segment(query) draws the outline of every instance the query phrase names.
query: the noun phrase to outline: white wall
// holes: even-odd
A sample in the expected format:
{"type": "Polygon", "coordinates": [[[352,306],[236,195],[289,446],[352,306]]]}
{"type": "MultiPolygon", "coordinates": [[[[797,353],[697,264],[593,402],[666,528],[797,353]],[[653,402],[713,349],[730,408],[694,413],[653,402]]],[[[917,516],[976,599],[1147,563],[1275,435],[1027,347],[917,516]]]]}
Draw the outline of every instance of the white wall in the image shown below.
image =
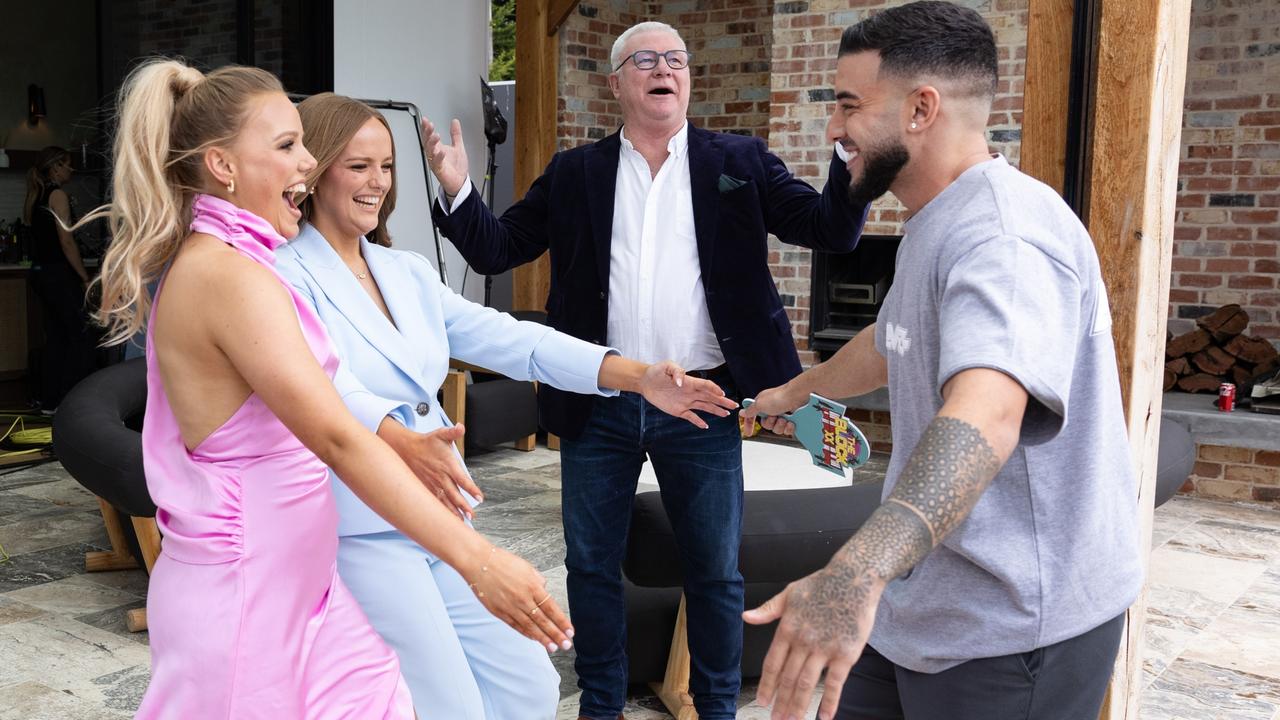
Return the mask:
{"type": "MultiPolygon", "coordinates": [[[[469,0],[379,0],[375,5],[367,0],[334,0],[334,91],[352,97],[413,102],[421,113],[443,128],[446,139],[449,119],[457,117],[462,123],[472,176],[478,188],[483,178],[485,155],[479,79],[487,76],[489,3],[469,0]]],[[[436,252],[430,224],[430,209],[417,139],[407,112],[384,111],[392,126],[397,152],[397,207],[389,225],[395,247],[420,252],[436,265],[436,252]]],[[[447,240],[441,237],[451,288],[461,290],[465,262],[447,240]]],[[[466,283],[466,297],[479,301],[483,294],[483,278],[472,271],[466,283]]]]}

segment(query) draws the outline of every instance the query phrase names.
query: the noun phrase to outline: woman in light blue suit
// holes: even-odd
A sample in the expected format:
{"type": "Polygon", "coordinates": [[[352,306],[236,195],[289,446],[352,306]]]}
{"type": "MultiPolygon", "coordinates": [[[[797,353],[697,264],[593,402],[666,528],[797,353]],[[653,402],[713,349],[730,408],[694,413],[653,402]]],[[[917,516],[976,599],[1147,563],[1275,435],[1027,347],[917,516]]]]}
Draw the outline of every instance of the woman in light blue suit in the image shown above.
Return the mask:
{"type": "MultiPolygon", "coordinates": [[[[308,222],[291,244],[277,251],[277,267],[316,308],[341,356],[344,370],[335,381],[353,414],[397,450],[441,499],[469,518],[472,504],[457,489],[479,496],[452,445],[462,437],[435,401],[451,356],[521,379],[532,379],[575,392],[609,395],[621,390],[640,392],[656,406],[705,428],[695,409],[724,417],[734,405],[714,383],[690,377],[672,363],[648,365],[622,358],[610,348],[591,344],[467,301],[444,286],[429,263],[416,253],[390,250],[385,221],[394,207],[394,147],[387,122],[378,112],[357,101],[327,92],[300,103],[305,145],[318,161],[303,212],[308,222]]],[[[419,716],[455,720],[553,719],[558,701],[559,678],[544,649],[514,630],[529,618],[495,618],[458,573],[394,530],[340,483],[334,483],[340,518],[339,571],[375,627],[399,655],[419,716]]]]}

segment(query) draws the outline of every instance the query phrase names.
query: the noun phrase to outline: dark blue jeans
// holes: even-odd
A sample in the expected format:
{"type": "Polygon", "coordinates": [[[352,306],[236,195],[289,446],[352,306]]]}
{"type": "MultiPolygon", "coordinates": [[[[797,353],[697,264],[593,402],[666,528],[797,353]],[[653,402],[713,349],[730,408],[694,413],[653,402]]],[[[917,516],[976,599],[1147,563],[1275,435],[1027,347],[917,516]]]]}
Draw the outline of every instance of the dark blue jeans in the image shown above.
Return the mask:
{"type": "Polygon", "coordinates": [[[724,418],[701,414],[711,428],[703,431],[683,420],[666,415],[635,393],[622,393],[619,397],[595,399],[592,416],[580,439],[562,441],[562,509],[567,552],[567,586],[577,654],[575,665],[582,693],[579,713],[587,717],[613,720],[623,711],[628,683],[625,614],[621,570],[638,476],[646,457],[653,462],[665,509],[672,524],[682,563],[691,663],[690,690],[700,718],[707,720],[734,719],[741,678],[743,580],[738,568],[743,500],[741,441],[736,413],[724,418]]]}

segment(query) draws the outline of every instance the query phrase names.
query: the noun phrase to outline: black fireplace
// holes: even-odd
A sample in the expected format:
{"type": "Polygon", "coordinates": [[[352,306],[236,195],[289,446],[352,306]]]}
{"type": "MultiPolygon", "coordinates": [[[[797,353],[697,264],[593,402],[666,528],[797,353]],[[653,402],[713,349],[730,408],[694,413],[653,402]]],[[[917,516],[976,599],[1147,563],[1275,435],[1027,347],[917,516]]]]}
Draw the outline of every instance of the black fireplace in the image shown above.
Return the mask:
{"type": "Polygon", "coordinates": [[[839,349],[858,332],[874,322],[894,277],[895,258],[902,236],[864,235],[853,252],[836,254],[817,252],[812,253],[811,286],[812,290],[810,347],[824,360],[839,349]]]}

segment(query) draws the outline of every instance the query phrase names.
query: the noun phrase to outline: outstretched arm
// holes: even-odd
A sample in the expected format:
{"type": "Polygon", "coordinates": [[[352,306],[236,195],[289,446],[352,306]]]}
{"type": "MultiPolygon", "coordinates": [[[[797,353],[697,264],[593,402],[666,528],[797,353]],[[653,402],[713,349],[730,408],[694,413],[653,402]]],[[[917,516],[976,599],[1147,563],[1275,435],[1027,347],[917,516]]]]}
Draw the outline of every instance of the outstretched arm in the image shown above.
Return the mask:
{"type": "Polygon", "coordinates": [[[823,569],[792,584],[762,606],[743,615],[748,622],[760,624],[782,619],[765,662],[758,695],[763,703],[772,702],[774,718],[800,716],[807,707],[823,667],[827,670],[819,718],[833,717],[845,679],[868,641],[881,593],[888,582],[911,569],[964,520],[1017,445],[1028,395],[1019,383],[999,371],[976,367],[956,374],[943,388],[944,405],[925,431],[890,495],[823,569]]]}
{"type": "Polygon", "coordinates": [[[670,361],[649,364],[615,355],[607,355],[601,364],[599,374],[600,386],[639,393],[651,404],[670,415],[682,418],[701,429],[707,429],[708,425],[694,411],[706,412],[719,417],[727,417],[737,406],[737,402],[726,397],[723,389],[710,380],[688,377],[680,366],[670,361]]]}
{"type": "Polygon", "coordinates": [[[863,395],[884,386],[888,380],[887,362],[875,347],[875,324],[861,331],[828,360],[805,371],[784,385],[762,391],[754,400],[754,404],[742,412],[742,422],[748,436],[754,432],[754,420],[760,415],[761,426],[778,434],[794,435],[794,424],[780,417],[808,403],[811,392],[834,399],[863,395]]]}
{"type": "Polygon", "coordinates": [[[469,301],[436,281],[430,272],[423,272],[424,282],[435,284],[442,308],[451,356],[517,379],[538,381],[568,392],[610,395],[620,391],[638,392],[658,408],[704,429],[708,426],[694,411],[701,411],[723,417],[738,406],[712,381],[686,376],[683,369],[670,361],[648,364],[619,356],[612,348],[587,342],[537,323],[517,320],[511,316],[469,301]]]}

